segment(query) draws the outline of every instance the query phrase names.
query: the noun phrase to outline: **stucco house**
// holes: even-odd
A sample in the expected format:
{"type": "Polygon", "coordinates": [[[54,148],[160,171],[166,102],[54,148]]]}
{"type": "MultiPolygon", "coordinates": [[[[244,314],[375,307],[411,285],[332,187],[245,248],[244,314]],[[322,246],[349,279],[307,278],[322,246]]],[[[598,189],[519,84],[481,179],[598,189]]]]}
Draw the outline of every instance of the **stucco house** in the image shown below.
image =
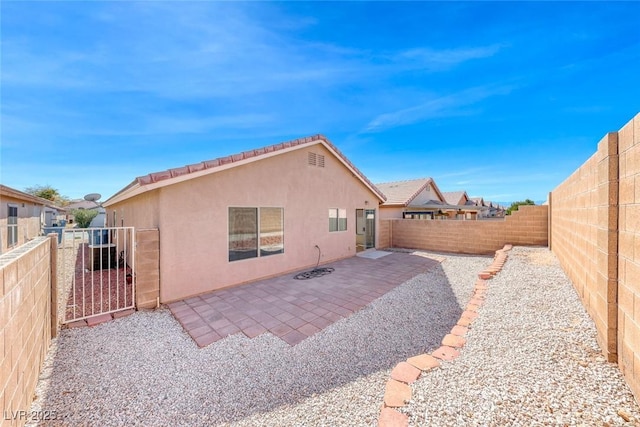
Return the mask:
{"type": "Polygon", "coordinates": [[[480,209],[464,190],[458,190],[460,191],[446,192],[442,193],[448,204],[456,208],[447,211],[450,219],[467,220],[472,219],[474,220],[478,218],[478,212],[480,209]]]}
{"type": "Polygon", "coordinates": [[[50,212],[56,211],[49,200],[34,196],[1,184],[0,185],[0,253],[3,253],[25,243],[39,235],[45,220],[45,211],[50,212]]]}
{"type": "Polygon", "coordinates": [[[478,218],[485,218],[489,216],[489,208],[485,203],[483,197],[472,197],[471,200],[475,205],[475,206],[479,208],[478,213],[478,218]]]}
{"type": "Polygon", "coordinates": [[[376,184],[376,187],[388,198],[380,207],[380,218],[383,219],[443,219],[447,218],[446,210],[455,208],[448,205],[442,193],[432,178],[421,178],[419,179],[389,182],[376,184]]]}
{"type": "Polygon", "coordinates": [[[378,206],[386,197],[324,136],[316,135],[225,157],[138,177],[130,184],[104,202],[108,225],[133,226],[138,229],[158,228],[160,233],[160,302],[165,303],[226,287],[316,266],[318,259],[323,263],[353,256],[357,250],[376,247],[379,216],[378,206]]]}
{"type": "Polygon", "coordinates": [[[487,217],[493,218],[496,217],[504,217],[506,209],[502,206],[497,203],[491,202],[492,201],[489,201],[485,202],[488,207],[488,212],[487,217]]]}

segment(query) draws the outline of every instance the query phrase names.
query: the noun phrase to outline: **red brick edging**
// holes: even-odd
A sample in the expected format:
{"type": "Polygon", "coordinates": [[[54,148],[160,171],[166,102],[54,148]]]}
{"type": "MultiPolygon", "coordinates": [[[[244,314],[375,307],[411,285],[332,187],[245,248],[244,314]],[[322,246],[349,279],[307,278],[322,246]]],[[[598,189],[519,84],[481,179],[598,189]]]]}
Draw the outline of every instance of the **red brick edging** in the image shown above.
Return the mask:
{"type": "Polygon", "coordinates": [[[65,325],[66,328],[72,328],[91,327],[107,322],[111,320],[118,319],[133,314],[136,310],[133,308],[115,312],[102,314],[71,322],[65,325]]]}
{"type": "Polygon", "coordinates": [[[484,303],[488,287],[488,280],[501,271],[507,259],[507,252],[512,249],[512,245],[507,244],[495,253],[493,263],[477,275],[479,278],[476,282],[473,295],[457,323],[447,335],[443,338],[441,346],[430,354],[422,354],[398,363],[392,371],[389,379],[386,384],[382,408],[378,420],[378,427],[408,426],[408,416],[395,409],[406,405],[411,398],[411,389],[410,385],[418,379],[422,373],[432,370],[440,366],[440,360],[455,360],[460,354],[460,350],[466,343],[465,336],[470,326],[478,316],[477,310],[484,303]]]}

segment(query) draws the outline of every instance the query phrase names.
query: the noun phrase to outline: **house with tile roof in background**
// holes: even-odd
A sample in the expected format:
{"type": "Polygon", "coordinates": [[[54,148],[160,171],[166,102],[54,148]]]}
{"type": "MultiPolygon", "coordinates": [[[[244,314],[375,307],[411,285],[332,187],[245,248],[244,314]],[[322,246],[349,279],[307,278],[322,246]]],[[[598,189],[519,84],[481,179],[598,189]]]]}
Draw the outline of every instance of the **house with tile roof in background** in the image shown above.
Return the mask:
{"type": "Polygon", "coordinates": [[[478,219],[478,213],[480,209],[477,207],[475,202],[471,200],[465,190],[449,192],[444,192],[443,195],[448,204],[455,207],[455,210],[446,211],[451,219],[464,220],[474,220],[478,219]]]}
{"type": "Polygon", "coordinates": [[[447,219],[447,210],[455,210],[455,207],[448,205],[442,193],[432,178],[421,178],[419,179],[389,182],[376,184],[376,187],[385,195],[387,199],[380,207],[380,215],[381,219],[447,219]]]}
{"type": "Polygon", "coordinates": [[[483,197],[471,197],[470,199],[474,204],[475,206],[479,208],[477,216],[479,220],[480,219],[488,217],[489,213],[489,208],[485,203],[483,197]]]}
{"type": "Polygon", "coordinates": [[[50,226],[54,224],[60,211],[64,211],[64,209],[57,207],[50,201],[15,189],[4,185],[0,184],[0,254],[15,248],[40,235],[44,226],[50,226]]]}
{"type": "Polygon", "coordinates": [[[485,202],[488,208],[487,218],[503,218],[505,215],[506,208],[496,203],[490,201],[486,201],[488,202],[485,202]]]}
{"type": "Polygon", "coordinates": [[[355,255],[356,251],[376,247],[378,239],[379,204],[385,202],[385,196],[324,136],[317,135],[139,177],[103,203],[107,213],[107,225],[160,229],[160,303],[166,303],[226,287],[304,269],[355,255]]]}

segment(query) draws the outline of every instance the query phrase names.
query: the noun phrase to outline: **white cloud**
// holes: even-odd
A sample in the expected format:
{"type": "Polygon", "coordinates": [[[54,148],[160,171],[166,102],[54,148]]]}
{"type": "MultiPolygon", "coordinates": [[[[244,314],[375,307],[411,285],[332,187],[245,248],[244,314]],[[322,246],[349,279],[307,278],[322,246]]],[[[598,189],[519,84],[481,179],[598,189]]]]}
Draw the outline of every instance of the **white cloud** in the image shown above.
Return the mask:
{"type": "Polygon", "coordinates": [[[379,132],[391,128],[415,123],[435,118],[461,116],[474,114],[474,111],[465,109],[465,107],[471,107],[490,97],[509,94],[513,89],[512,86],[482,86],[468,89],[455,93],[435,98],[421,104],[396,111],[379,115],[369,122],[363,132],[379,132]]]}
{"type": "Polygon", "coordinates": [[[492,57],[501,50],[504,46],[499,44],[494,45],[466,48],[443,49],[439,50],[431,48],[417,48],[405,50],[395,56],[395,60],[401,62],[409,62],[427,70],[436,71],[442,71],[471,60],[492,57]]]}

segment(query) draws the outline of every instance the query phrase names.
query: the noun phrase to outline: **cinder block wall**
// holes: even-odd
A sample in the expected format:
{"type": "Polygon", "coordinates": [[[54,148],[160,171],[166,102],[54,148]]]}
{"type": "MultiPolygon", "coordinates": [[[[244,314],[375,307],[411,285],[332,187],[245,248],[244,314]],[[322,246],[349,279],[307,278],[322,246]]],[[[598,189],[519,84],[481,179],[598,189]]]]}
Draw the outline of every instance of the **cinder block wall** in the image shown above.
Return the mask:
{"type": "Polygon", "coordinates": [[[551,202],[552,220],[551,245],[563,268],[574,285],[588,312],[596,324],[599,344],[610,361],[616,361],[617,347],[616,341],[617,319],[617,266],[616,262],[617,240],[617,225],[618,134],[614,132],[608,134],[599,142],[597,152],[556,189],[552,193],[551,202]]]}
{"type": "Polygon", "coordinates": [[[379,224],[378,237],[378,248],[386,248],[391,246],[391,226],[389,220],[380,220],[379,224]]]}
{"type": "Polygon", "coordinates": [[[136,273],[136,305],[138,309],[143,308],[155,308],[157,304],[159,295],[160,273],[160,266],[159,262],[160,252],[159,229],[143,229],[141,230],[136,230],[136,263],[135,267],[136,273]]]}
{"type": "Polygon", "coordinates": [[[525,246],[548,246],[548,231],[549,211],[548,206],[544,205],[538,206],[528,206],[520,206],[518,211],[513,212],[512,215],[506,217],[504,230],[505,234],[504,243],[495,250],[502,248],[505,244],[509,244],[525,246]]]}
{"type": "Polygon", "coordinates": [[[20,426],[24,425],[30,407],[40,371],[51,342],[51,280],[52,246],[48,237],[39,237],[16,249],[0,256],[0,403],[2,407],[3,425],[20,426]]]}
{"type": "Polygon", "coordinates": [[[381,230],[386,222],[390,224],[390,235],[391,247],[411,248],[447,252],[475,254],[490,254],[501,248],[506,244],[545,246],[548,244],[548,206],[521,206],[518,211],[506,217],[504,221],[485,221],[433,220],[434,221],[397,219],[391,220],[381,220],[381,230]]]}
{"type": "Polygon", "coordinates": [[[640,398],[640,114],[622,128],[618,133],[619,169],[619,195],[618,244],[618,308],[617,313],[618,329],[617,334],[618,340],[617,344],[619,365],[636,397],[640,398]]]}
{"type": "Polygon", "coordinates": [[[636,398],[640,398],[640,308],[640,280],[640,113],[619,131],[607,134],[599,143],[596,153],[551,193],[551,247],[576,289],[597,327],[599,344],[610,361],[617,361],[636,398]]]}

